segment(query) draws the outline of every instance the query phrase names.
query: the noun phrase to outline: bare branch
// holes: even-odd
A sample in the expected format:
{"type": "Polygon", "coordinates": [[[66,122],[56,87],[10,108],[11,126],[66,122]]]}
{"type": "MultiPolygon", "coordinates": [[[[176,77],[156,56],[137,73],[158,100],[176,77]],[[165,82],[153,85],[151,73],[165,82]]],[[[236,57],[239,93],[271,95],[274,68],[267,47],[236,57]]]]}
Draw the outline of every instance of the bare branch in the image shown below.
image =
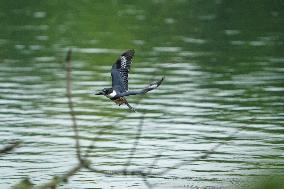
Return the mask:
{"type": "Polygon", "coordinates": [[[67,53],[66,60],[66,93],[68,101],[69,112],[71,117],[72,122],[72,126],[74,133],[75,139],[76,155],[79,161],[82,161],[81,154],[80,143],[79,138],[79,134],[74,111],[72,97],[72,69],[71,58],[72,52],[70,48],[67,53]]]}
{"type": "MultiPolygon", "coordinates": [[[[84,155],[81,154],[80,138],[72,98],[72,66],[71,59],[72,51],[69,49],[66,58],[66,94],[68,101],[69,115],[70,113],[75,140],[76,156],[79,162],[78,164],[77,164],[65,173],[59,176],[55,176],[52,180],[37,187],[34,188],[39,189],[45,189],[56,188],[57,185],[68,180],[72,176],[78,172],[83,168],[95,173],[107,175],[113,175],[136,176],[142,179],[142,180],[149,189],[153,189],[153,185],[151,185],[147,179],[151,177],[152,178],[157,178],[162,176],[174,169],[177,169],[191,162],[199,161],[207,158],[228,141],[218,143],[210,149],[203,154],[197,157],[190,160],[175,164],[169,168],[153,173],[152,169],[154,168],[160,159],[161,153],[155,156],[151,166],[144,169],[132,170],[129,168],[137,150],[141,138],[145,116],[144,118],[144,113],[142,113],[140,121],[137,126],[137,130],[134,143],[130,151],[129,157],[126,161],[124,168],[117,170],[105,170],[99,169],[94,166],[91,166],[91,162],[87,159],[92,149],[94,148],[96,139],[105,129],[101,129],[98,133],[98,135],[94,138],[92,142],[86,150],[84,155]]],[[[13,149],[20,144],[18,142],[7,146],[0,150],[0,153],[5,153],[13,149]]],[[[226,138],[232,138],[237,132],[235,132],[226,138]]],[[[128,117],[125,115],[124,119],[128,117]]],[[[124,120],[120,119],[119,121],[124,120]]]]}

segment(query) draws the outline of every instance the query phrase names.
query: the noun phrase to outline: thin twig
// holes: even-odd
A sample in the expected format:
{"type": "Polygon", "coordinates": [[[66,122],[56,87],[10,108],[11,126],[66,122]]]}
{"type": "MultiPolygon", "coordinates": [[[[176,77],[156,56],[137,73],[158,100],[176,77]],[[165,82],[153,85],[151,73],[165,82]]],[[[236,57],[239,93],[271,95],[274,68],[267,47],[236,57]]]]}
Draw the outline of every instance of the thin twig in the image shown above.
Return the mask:
{"type": "Polygon", "coordinates": [[[162,155],[162,154],[161,150],[155,157],[155,158],[152,163],[153,164],[149,167],[148,174],[151,175],[152,173],[152,171],[157,164],[159,160],[159,159],[162,155]]]}
{"type": "Polygon", "coordinates": [[[125,165],[125,172],[130,165],[131,163],[132,158],[133,160],[133,156],[134,156],[137,149],[137,147],[139,143],[141,136],[143,126],[144,122],[144,113],[143,113],[141,118],[140,121],[139,125],[137,125],[137,130],[138,128],[136,136],[135,141],[132,148],[131,149],[129,157],[125,165]]]}
{"type": "MultiPolygon", "coordinates": [[[[184,162],[178,163],[174,165],[169,168],[167,168],[164,170],[156,173],[154,174],[159,175],[161,176],[166,174],[174,169],[180,168],[181,167],[189,163],[190,162],[194,162],[199,161],[203,159],[205,159],[207,158],[215,152],[217,152],[215,151],[226,143],[228,142],[226,140],[225,142],[221,142],[217,144],[203,154],[199,156],[198,156],[195,158],[184,162]]],[[[225,137],[229,139],[235,136],[239,131],[237,131],[233,133],[227,137],[225,137]]]]}
{"type": "Polygon", "coordinates": [[[2,153],[6,153],[12,151],[13,150],[20,145],[21,141],[17,141],[19,140],[15,141],[9,142],[11,143],[7,145],[0,149],[0,155],[2,153]]]}
{"type": "Polygon", "coordinates": [[[72,97],[72,71],[71,56],[72,52],[70,48],[67,53],[66,60],[66,94],[68,101],[69,112],[71,117],[72,123],[72,127],[74,132],[75,138],[76,155],[78,160],[81,161],[82,161],[81,154],[80,143],[79,138],[79,134],[74,111],[72,97]]]}
{"type": "Polygon", "coordinates": [[[154,188],[153,187],[153,185],[148,182],[150,181],[148,181],[146,176],[143,176],[142,179],[145,185],[150,189],[154,188]]]}

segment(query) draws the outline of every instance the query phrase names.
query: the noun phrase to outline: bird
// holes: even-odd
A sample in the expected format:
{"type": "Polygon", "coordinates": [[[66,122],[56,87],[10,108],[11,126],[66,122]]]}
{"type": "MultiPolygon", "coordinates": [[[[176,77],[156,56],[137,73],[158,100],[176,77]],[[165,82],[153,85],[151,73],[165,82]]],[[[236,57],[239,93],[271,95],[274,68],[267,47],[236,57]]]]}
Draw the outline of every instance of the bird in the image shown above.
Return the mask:
{"type": "Polygon", "coordinates": [[[102,89],[97,92],[93,93],[96,95],[103,95],[110,99],[112,101],[120,106],[120,105],[125,104],[131,111],[136,112],[136,109],[131,106],[128,102],[126,98],[128,96],[135,95],[144,94],[157,88],[161,85],[164,80],[164,75],[160,80],[150,83],[149,85],[142,89],[133,91],[134,90],[128,90],[128,73],[129,73],[133,58],[135,53],[135,49],[130,49],[121,54],[114,64],[113,65],[111,71],[112,83],[112,87],[102,89]]]}

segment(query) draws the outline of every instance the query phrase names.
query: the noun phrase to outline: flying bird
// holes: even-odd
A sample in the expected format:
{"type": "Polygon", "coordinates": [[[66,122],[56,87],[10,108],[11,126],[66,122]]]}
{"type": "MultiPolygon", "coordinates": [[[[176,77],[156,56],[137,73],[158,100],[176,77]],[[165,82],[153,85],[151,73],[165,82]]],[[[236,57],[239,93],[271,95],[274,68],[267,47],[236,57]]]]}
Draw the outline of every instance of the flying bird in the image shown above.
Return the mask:
{"type": "Polygon", "coordinates": [[[121,55],[113,65],[111,70],[112,82],[112,87],[110,88],[105,88],[100,91],[95,93],[95,95],[103,95],[105,96],[120,106],[120,105],[125,104],[127,105],[129,109],[135,112],[136,111],[127,101],[126,96],[142,94],[146,94],[146,93],[159,87],[163,81],[164,77],[157,81],[154,81],[144,88],[140,90],[134,91],[128,90],[128,73],[129,73],[132,62],[135,52],[132,48],[131,50],[128,50],[121,55]]]}

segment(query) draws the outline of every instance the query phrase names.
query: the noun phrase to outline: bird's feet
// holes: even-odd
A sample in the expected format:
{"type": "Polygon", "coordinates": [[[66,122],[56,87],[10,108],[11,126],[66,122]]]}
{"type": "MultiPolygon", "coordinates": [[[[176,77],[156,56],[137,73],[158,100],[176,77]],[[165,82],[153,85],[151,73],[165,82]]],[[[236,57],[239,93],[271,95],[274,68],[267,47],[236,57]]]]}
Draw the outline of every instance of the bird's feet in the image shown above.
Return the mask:
{"type": "Polygon", "coordinates": [[[132,107],[128,109],[132,110],[130,111],[137,112],[135,108],[132,107]]]}
{"type": "Polygon", "coordinates": [[[124,103],[128,106],[129,110],[134,111],[132,112],[137,112],[135,108],[133,108],[128,102],[124,103]]]}

